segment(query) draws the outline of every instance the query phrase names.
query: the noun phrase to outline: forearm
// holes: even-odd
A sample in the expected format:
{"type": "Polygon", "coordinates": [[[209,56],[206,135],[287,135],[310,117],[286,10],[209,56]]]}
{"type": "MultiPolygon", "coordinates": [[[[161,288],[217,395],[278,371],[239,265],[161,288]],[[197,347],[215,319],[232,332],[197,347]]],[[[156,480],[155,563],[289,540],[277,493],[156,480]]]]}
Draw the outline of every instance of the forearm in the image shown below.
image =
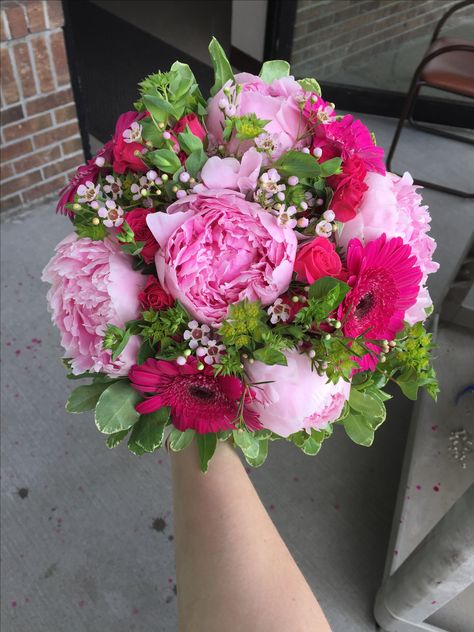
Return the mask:
{"type": "Polygon", "coordinates": [[[312,593],[262,505],[238,457],[228,444],[220,444],[206,474],[200,473],[195,445],[172,456],[178,599],[180,629],[184,632],[235,632],[239,631],[306,632],[328,631],[329,627],[312,593]]]}

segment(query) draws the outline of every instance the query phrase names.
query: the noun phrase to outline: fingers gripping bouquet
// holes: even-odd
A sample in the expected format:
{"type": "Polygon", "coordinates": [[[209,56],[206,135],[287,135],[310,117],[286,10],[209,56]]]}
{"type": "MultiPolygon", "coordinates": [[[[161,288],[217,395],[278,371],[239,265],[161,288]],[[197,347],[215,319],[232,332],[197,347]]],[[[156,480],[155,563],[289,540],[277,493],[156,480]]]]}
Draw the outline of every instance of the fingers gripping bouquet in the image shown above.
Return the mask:
{"type": "Polygon", "coordinates": [[[189,67],[176,61],[169,72],[153,74],[142,81],[135,110],[120,115],[113,138],[75,176],[62,193],[57,210],[71,218],[75,231],[61,242],[42,276],[51,286],[48,296],[53,322],[59,327],[70,379],[92,378],[92,384],[76,387],[66,404],[70,413],[95,409],[95,423],[112,448],[125,439],[134,455],[159,449],[168,425],[170,449],[181,450],[196,439],[204,472],[218,441],[233,441],[253,467],[264,463],[270,441],[284,438],[314,456],[339,423],[354,442],[368,446],[385,417],[386,383],[392,379],[413,400],[422,385],[435,397],[438,388],[430,360],[431,341],[422,324],[432,307],[425,280],[438,266],[431,259],[436,243],[428,236],[430,217],[408,172],[402,178],[384,171],[383,152],[365,126],[350,115],[341,116],[323,99],[315,79],[294,80],[285,61],[265,62],[259,75],[234,74],[220,46],[214,39],[209,46],[216,76],[210,99],[206,103],[189,67]]]}

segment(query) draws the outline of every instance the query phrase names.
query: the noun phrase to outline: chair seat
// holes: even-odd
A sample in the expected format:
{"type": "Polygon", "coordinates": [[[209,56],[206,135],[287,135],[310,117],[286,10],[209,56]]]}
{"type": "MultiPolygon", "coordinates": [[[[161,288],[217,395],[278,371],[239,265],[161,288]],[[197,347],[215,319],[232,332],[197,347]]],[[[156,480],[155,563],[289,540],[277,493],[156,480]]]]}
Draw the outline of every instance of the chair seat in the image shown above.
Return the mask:
{"type": "MultiPolygon", "coordinates": [[[[420,79],[426,83],[432,86],[462,94],[462,95],[474,98],[474,49],[473,52],[469,51],[455,51],[443,53],[436,57],[426,64],[421,73],[420,79]]],[[[474,41],[457,38],[440,38],[433,42],[425,54],[425,57],[431,53],[447,46],[458,45],[470,45],[474,48],[474,41]]]]}

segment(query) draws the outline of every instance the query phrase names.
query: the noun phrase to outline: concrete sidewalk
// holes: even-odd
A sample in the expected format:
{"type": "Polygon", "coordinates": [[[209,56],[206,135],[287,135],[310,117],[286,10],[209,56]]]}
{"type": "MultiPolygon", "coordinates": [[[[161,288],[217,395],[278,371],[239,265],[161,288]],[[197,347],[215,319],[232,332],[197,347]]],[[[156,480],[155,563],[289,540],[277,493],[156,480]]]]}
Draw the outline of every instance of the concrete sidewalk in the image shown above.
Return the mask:
{"type": "MultiPolygon", "coordinates": [[[[40,282],[41,270],[51,255],[55,244],[72,229],[66,218],[55,217],[52,203],[2,222],[2,383],[3,399],[2,494],[3,543],[2,563],[2,629],[6,632],[75,632],[176,631],[175,576],[169,462],[165,453],[135,458],[125,448],[109,451],[89,415],[68,415],[63,406],[73,384],[64,378],[58,335],[46,310],[46,286],[40,282]]],[[[339,427],[316,458],[305,457],[290,445],[274,444],[266,466],[250,474],[267,508],[327,614],[334,632],[364,632],[375,630],[372,614],[373,598],[381,580],[411,405],[399,396],[389,403],[389,418],[381,429],[371,450],[354,445],[339,427]]],[[[442,298],[474,230],[474,214],[470,202],[426,190],[425,198],[433,213],[433,236],[440,241],[436,259],[444,264],[431,287],[437,303],[442,298]]],[[[387,146],[393,127],[392,121],[371,119],[380,144],[387,146]]],[[[430,155],[430,147],[412,142],[411,158],[420,165],[419,155],[430,155]]],[[[467,171],[468,157],[456,144],[456,156],[467,171]]],[[[447,173],[439,163],[432,171],[431,178],[447,173]]]]}

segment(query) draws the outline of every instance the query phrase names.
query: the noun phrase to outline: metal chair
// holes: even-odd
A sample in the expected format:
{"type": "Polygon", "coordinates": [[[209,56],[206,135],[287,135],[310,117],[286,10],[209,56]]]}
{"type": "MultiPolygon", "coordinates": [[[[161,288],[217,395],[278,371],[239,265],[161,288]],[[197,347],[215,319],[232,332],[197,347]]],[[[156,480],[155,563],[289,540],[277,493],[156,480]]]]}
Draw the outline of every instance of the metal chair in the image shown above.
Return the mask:
{"type": "MultiPolygon", "coordinates": [[[[466,137],[422,124],[413,119],[413,114],[417,98],[422,87],[429,87],[467,97],[474,98],[474,41],[452,38],[438,37],[442,28],[448,19],[453,13],[470,5],[474,5],[474,0],[466,0],[453,6],[446,12],[438,23],[434,32],[429,46],[412,79],[393,140],[386,161],[387,170],[391,171],[391,164],[402,130],[405,121],[408,120],[409,124],[417,129],[470,144],[474,144],[474,140],[466,137]]],[[[415,179],[416,184],[466,198],[474,198],[474,193],[461,191],[438,184],[415,179]]]]}

